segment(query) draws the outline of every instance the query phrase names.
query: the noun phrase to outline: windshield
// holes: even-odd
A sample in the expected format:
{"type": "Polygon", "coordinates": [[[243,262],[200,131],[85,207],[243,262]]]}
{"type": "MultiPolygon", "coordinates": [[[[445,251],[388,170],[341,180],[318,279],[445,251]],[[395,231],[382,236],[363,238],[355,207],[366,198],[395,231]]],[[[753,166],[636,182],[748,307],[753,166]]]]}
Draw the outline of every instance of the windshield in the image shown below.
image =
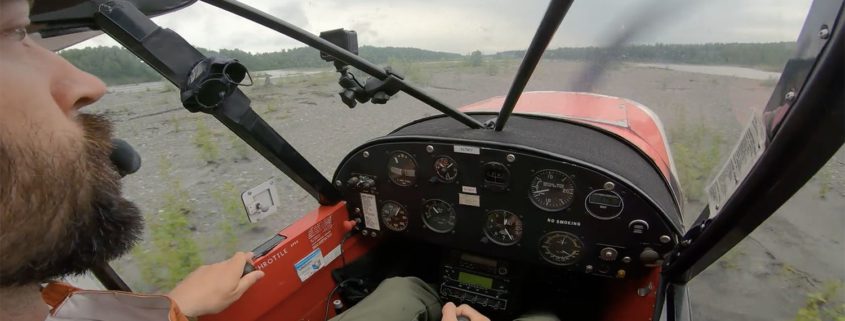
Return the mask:
{"type": "MultiPolygon", "coordinates": [[[[795,41],[811,4],[807,1],[756,2],[712,1],[702,3],[639,1],[583,1],[573,4],[525,91],[582,91],[625,98],[649,108],[660,118],[684,197],[686,222],[691,222],[708,202],[707,188],[746,127],[767,104],[785,63],[796,51],[795,41]]],[[[133,144],[145,158],[142,170],[126,179],[126,194],[141,206],[148,222],[144,242],[115,266],[136,291],[166,291],[198,264],[217,261],[237,250],[251,249],[317,206],[315,200],[211,117],[184,111],[177,90],[123,49],[100,47],[116,44],[102,35],[61,53],[75,64],[103,78],[110,84],[110,94],[90,110],[107,114],[116,121],[117,135],[133,144]],[[257,223],[247,222],[240,193],[269,180],[274,182],[281,200],[279,212],[257,223]]],[[[546,6],[545,2],[480,1],[405,3],[378,0],[350,2],[306,2],[244,1],[314,33],[342,27],[357,31],[361,57],[381,66],[389,66],[432,95],[455,108],[506,93],[546,6]]],[[[351,110],[338,98],[338,75],[331,64],[321,60],[318,52],[293,40],[200,2],[186,9],[153,20],[176,31],[207,54],[237,58],[250,69],[255,85],[241,89],[252,99],[252,107],[329,179],[347,152],[370,139],[389,133],[400,125],[439,112],[405,94],[396,94],[386,105],[360,104],[351,110]]],[[[808,291],[797,291],[789,303],[799,306],[808,291]]],[[[841,202],[842,198],[823,198],[818,203],[841,202]]],[[[751,310],[725,312],[742,315],[753,314],[751,310]]],[[[841,171],[841,162],[827,165],[841,171]]],[[[368,76],[352,70],[361,81],[368,76]]],[[[843,186],[840,177],[830,184],[843,186]]],[[[757,284],[759,279],[737,280],[757,284]]]]}

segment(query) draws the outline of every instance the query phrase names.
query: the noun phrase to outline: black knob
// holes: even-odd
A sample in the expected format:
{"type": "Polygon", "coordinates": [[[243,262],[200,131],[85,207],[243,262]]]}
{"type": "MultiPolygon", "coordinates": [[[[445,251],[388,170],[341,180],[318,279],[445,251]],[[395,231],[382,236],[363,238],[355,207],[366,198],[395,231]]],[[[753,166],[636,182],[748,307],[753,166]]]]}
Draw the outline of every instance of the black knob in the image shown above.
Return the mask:
{"type": "Polygon", "coordinates": [[[656,263],[660,258],[660,256],[658,252],[652,249],[647,247],[640,253],[640,260],[643,264],[648,265],[656,263]]]}

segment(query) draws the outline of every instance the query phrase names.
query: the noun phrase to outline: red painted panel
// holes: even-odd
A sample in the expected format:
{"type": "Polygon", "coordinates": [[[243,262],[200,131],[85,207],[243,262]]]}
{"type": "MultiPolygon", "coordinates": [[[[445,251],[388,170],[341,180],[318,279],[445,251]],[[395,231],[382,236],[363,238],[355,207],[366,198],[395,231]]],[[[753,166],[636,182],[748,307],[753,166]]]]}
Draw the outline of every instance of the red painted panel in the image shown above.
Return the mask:
{"type": "Polygon", "coordinates": [[[609,321],[618,321],[622,320],[631,321],[651,321],[657,300],[657,291],[660,279],[660,268],[653,268],[650,273],[639,278],[631,278],[624,281],[619,281],[615,284],[607,288],[608,290],[606,294],[607,303],[602,320],[609,321]]]}
{"type": "MultiPolygon", "coordinates": [[[[323,320],[326,297],[335,285],[330,275],[331,270],[341,266],[341,259],[338,257],[302,282],[294,265],[318,248],[324,257],[339,245],[344,233],[343,222],[349,218],[344,203],[331,206],[323,206],[309,213],[278,234],[288,237],[268,253],[254,262],[255,266],[265,272],[265,277],[260,280],[229,308],[218,314],[201,317],[201,321],[234,320],[272,320],[276,321],[295,320],[323,320]]],[[[349,263],[372,247],[372,243],[355,236],[348,239],[344,244],[343,253],[349,263]]]]}

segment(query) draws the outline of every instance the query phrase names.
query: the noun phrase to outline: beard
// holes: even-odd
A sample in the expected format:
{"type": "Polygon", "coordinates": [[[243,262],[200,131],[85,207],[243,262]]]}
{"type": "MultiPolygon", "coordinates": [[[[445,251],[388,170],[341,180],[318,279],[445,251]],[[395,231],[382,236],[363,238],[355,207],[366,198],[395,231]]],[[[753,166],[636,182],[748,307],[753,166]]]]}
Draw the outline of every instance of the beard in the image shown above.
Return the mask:
{"type": "Polygon", "coordinates": [[[121,178],[109,157],[112,150],[110,122],[101,116],[80,115],[76,118],[84,130],[84,139],[53,136],[48,143],[29,141],[31,136],[0,132],[0,252],[4,258],[0,262],[0,287],[15,286],[41,282],[63,276],[84,273],[87,269],[103,264],[124,254],[139,240],[143,229],[139,208],[121,196],[121,178]]]}

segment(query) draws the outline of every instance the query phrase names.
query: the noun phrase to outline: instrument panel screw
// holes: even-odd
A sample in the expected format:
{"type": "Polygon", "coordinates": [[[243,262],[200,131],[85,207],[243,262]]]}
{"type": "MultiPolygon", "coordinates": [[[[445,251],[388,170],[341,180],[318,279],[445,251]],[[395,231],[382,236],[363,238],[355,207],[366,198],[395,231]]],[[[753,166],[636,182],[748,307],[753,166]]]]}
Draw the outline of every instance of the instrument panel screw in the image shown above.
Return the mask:
{"type": "Polygon", "coordinates": [[[355,214],[359,214],[361,213],[361,209],[356,207],[357,208],[353,208],[355,209],[353,210],[355,214]]]}
{"type": "Polygon", "coordinates": [[[626,256],[624,258],[623,256],[622,262],[625,263],[630,263],[632,259],[630,258],[632,257],[626,256]]]}
{"type": "Polygon", "coordinates": [[[603,186],[605,190],[613,190],[615,188],[615,184],[612,182],[605,182],[603,186]]]}
{"type": "Polygon", "coordinates": [[[370,234],[371,237],[377,237],[377,233],[376,231],[372,231],[370,234]]]}
{"type": "Polygon", "coordinates": [[[830,30],[828,26],[826,25],[822,25],[820,30],[819,33],[819,37],[824,40],[828,39],[830,34],[830,30]]]}
{"type": "Polygon", "coordinates": [[[369,233],[369,231],[365,229],[365,230],[362,231],[362,235],[367,236],[369,233]]]}
{"type": "Polygon", "coordinates": [[[364,158],[368,158],[370,154],[369,153],[368,151],[364,151],[362,154],[362,155],[364,158]]]}
{"type": "Polygon", "coordinates": [[[587,265],[585,268],[585,272],[587,273],[591,273],[593,270],[593,266],[591,265],[587,265]]]}
{"type": "Polygon", "coordinates": [[[516,160],[516,156],[512,154],[507,154],[506,156],[506,160],[511,163],[512,163],[516,160]]]}
{"type": "Polygon", "coordinates": [[[434,147],[431,145],[427,145],[426,148],[425,148],[428,153],[430,153],[434,152],[434,147]]]}
{"type": "Polygon", "coordinates": [[[790,102],[795,98],[796,94],[794,90],[791,90],[785,94],[785,97],[784,97],[787,102],[790,102]]]}
{"type": "Polygon", "coordinates": [[[335,184],[337,187],[341,187],[342,186],[342,182],[340,180],[336,180],[335,183],[335,184]]]}
{"type": "Polygon", "coordinates": [[[669,243],[671,241],[671,237],[667,235],[662,235],[659,237],[659,241],[664,244],[669,243]]]}

